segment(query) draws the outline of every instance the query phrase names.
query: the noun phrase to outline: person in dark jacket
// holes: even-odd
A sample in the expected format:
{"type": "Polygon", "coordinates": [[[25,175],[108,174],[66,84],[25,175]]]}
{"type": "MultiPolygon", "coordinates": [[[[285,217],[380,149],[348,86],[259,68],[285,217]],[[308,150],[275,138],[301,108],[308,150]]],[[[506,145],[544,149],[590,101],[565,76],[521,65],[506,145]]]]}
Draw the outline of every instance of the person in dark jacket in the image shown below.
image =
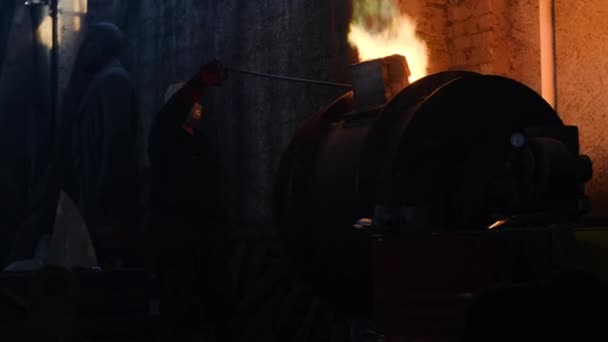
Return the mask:
{"type": "MultiPolygon", "coordinates": [[[[122,44],[122,32],[112,23],[100,22],[89,27],[77,54],[72,73],[57,120],[51,159],[42,176],[34,180],[30,186],[27,217],[18,229],[9,257],[10,262],[30,257],[42,236],[53,232],[62,190],[74,201],[85,222],[101,267],[111,266],[121,261],[128,252],[133,229],[139,220],[140,204],[140,162],[143,153],[138,151],[139,114],[138,101],[134,86],[127,72],[119,60],[122,44]]],[[[79,249],[89,241],[73,242],[79,249]]]]}
{"type": "Polygon", "coordinates": [[[100,22],[90,27],[79,50],[65,98],[61,117],[59,143],[62,185],[66,192],[76,203],[88,227],[101,263],[109,263],[104,254],[106,250],[116,247],[127,248],[129,232],[136,226],[139,216],[140,200],[141,156],[138,150],[139,114],[138,98],[131,78],[119,60],[122,44],[122,32],[112,23],[100,22]]]}
{"type": "Polygon", "coordinates": [[[152,248],[161,284],[161,315],[167,339],[182,339],[212,332],[213,336],[206,335],[206,339],[226,340],[228,312],[230,305],[228,266],[227,259],[227,234],[223,221],[218,184],[219,177],[217,156],[213,150],[214,144],[198,127],[204,123],[200,101],[205,88],[221,85],[225,77],[222,65],[216,61],[205,65],[169,99],[154,119],[149,136],[150,183],[150,199],[152,248]]]}

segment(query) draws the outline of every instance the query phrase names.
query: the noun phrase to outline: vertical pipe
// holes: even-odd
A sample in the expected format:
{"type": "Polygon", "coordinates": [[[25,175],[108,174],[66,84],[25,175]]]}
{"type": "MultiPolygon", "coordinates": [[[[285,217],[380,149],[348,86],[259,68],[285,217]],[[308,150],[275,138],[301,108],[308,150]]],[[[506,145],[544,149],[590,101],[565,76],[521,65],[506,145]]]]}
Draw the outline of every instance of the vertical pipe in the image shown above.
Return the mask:
{"type": "Polygon", "coordinates": [[[50,138],[51,148],[55,143],[55,138],[57,117],[58,105],[58,70],[59,64],[58,41],[58,0],[50,0],[50,13],[52,20],[52,40],[50,62],[50,128],[50,138]]]}
{"type": "Polygon", "coordinates": [[[330,21],[331,43],[331,71],[330,79],[342,79],[338,77],[339,71],[340,56],[339,45],[337,27],[337,15],[336,0],[330,0],[330,21]]]}
{"type": "Polygon", "coordinates": [[[555,17],[555,0],[539,0],[540,39],[542,94],[543,98],[557,111],[557,88],[556,65],[556,58],[555,17]]]}
{"type": "Polygon", "coordinates": [[[33,36],[32,46],[34,59],[32,85],[33,91],[32,98],[33,112],[30,118],[31,150],[31,174],[33,179],[37,179],[40,175],[46,163],[48,155],[49,130],[51,106],[50,77],[51,48],[52,42],[49,36],[48,23],[50,12],[48,1],[38,0],[30,0],[25,5],[29,7],[33,36]]]}

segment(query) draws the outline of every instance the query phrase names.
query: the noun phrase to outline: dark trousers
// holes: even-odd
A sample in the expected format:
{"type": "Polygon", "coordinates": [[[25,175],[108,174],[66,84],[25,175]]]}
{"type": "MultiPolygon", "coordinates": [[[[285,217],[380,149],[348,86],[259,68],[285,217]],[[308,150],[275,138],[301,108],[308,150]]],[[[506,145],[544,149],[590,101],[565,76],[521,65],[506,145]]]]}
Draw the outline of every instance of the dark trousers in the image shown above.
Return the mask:
{"type": "Polygon", "coordinates": [[[221,225],[207,222],[202,219],[200,224],[175,215],[155,215],[153,226],[150,232],[154,267],[159,276],[161,304],[160,311],[165,338],[178,338],[205,335],[208,339],[220,341],[229,341],[229,322],[232,303],[229,257],[229,247],[221,225]]]}

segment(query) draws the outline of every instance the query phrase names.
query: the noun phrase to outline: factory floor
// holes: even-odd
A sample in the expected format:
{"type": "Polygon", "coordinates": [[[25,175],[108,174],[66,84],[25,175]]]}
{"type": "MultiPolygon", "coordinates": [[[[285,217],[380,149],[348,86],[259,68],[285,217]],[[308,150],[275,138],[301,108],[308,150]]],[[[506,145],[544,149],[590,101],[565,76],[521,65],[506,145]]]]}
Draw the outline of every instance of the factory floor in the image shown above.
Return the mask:
{"type": "MultiPolygon", "coordinates": [[[[366,342],[372,340],[372,336],[359,332],[352,335],[353,321],[348,321],[334,308],[311,294],[305,287],[282,274],[267,268],[259,278],[259,284],[255,292],[253,286],[241,297],[229,324],[230,331],[217,333],[218,338],[204,327],[198,331],[187,329],[179,330],[170,337],[162,337],[160,318],[148,312],[146,317],[131,316],[123,314],[103,315],[104,308],[98,303],[115,301],[110,294],[98,297],[97,307],[88,311],[95,314],[76,324],[65,319],[69,310],[64,299],[49,297],[38,300],[39,310],[31,310],[29,316],[25,315],[14,295],[4,291],[0,297],[0,328],[2,340],[11,342],[28,341],[22,336],[33,331],[34,327],[45,336],[60,336],[69,331],[79,331],[73,342],[154,342],[177,341],[191,342],[250,341],[275,341],[366,342]]],[[[468,321],[465,342],[483,340],[501,341],[508,337],[512,342],[529,333],[539,334],[544,331],[551,334],[574,333],[579,328],[583,334],[595,329],[594,336],[605,332],[603,323],[608,318],[605,309],[607,289],[586,283],[582,278],[570,278],[553,287],[544,289],[536,286],[501,287],[487,293],[476,301],[468,321]]],[[[123,283],[126,295],[135,297],[137,291],[130,291],[129,283],[123,283]]],[[[127,311],[131,304],[115,305],[119,310],[127,311]]],[[[5,277],[0,279],[0,284],[6,285],[5,277]]],[[[204,326],[204,320],[198,327],[204,326]]]]}
{"type": "Polygon", "coordinates": [[[24,341],[23,336],[37,328],[43,336],[60,336],[74,331],[77,341],[124,342],[131,341],[161,342],[168,341],[224,341],[229,336],[229,341],[299,341],[340,342],[348,340],[350,332],[346,321],[336,308],[324,302],[314,295],[293,271],[288,260],[282,254],[276,240],[253,240],[237,241],[232,247],[231,269],[233,278],[234,303],[226,329],[230,335],[218,332],[221,336],[217,339],[205,328],[193,330],[205,325],[204,321],[191,324],[189,328],[180,329],[171,337],[163,338],[161,331],[160,306],[155,277],[145,270],[131,269],[117,270],[110,272],[82,272],[78,274],[78,290],[68,290],[75,278],[70,275],[67,279],[58,279],[58,288],[37,298],[31,298],[32,285],[37,276],[35,272],[0,272],[0,331],[13,342],[24,341]],[[31,310],[30,302],[36,303],[37,310],[31,310]],[[72,296],[75,292],[79,293],[78,299],[72,296]],[[77,308],[67,303],[77,303],[77,308]]]}
{"type": "MultiPolygon", "coordinates": [[[[231,341],[366,342],[370,335],[353,332],[353,320],[344,316],[338,309],[319,298],[300,280],[275,239],[242,239],[231,244],[231,286],[234,296],[229,321],[225,323],[228,333],[218,332],[219,339],[213,338],[203,319],[189,325],[190,328],[178,329],[175,336],[164,338],[161,333],[162,324],[158,314],[162,312],[155,286],[156,280],[146,270],[126,269],[109,272],[85,272],[79,275],[79,297],[77,310],[66,304],[73,303],[72,278],[59,279],[59,286],[42,296],[34,297],[28,295],[37,276],[33,272],[0,272],[0,341],[24,342],[23,335],[37,327],[44,334],[57,336],[69,331],[78,331],[76,341],[122,342],[207,341],[231,341]],[[69,319],[71,312],[77,312],[78,322],[69,319]]],[[[606,296],[608,289],[588,279],[583,278],[567,278],[544,290],[538,286],[503,287],[478,300],[468,324],[470,337],[467,341],[479,340],[477,334],[502,334],[506,328],[512,335],[530,328],[541,327],[539,317],[544,318],[543,324],[554,333],[560,328],[583,327],[585,331],[603,327],[608,316],[603,309],[608,306],[606,296]],[[530,322],[539,323],[530,327],[530,322]]],[[[597,238],[598,231],[583,230],[581,241],[596,243],[603,240],[597,238]]]]}

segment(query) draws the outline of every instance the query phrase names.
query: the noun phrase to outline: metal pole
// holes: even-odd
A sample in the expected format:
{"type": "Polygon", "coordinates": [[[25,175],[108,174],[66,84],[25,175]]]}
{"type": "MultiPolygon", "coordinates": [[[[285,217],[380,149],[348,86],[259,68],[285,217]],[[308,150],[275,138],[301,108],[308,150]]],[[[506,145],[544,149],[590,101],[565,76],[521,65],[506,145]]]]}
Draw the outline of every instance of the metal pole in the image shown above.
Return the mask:
{"type": "Polygon", "coordinates": [[[51,50],[50,79],[51,104],[50,113],[50,142],[52,146],[55,144],[55,140],[58,106],[58,65],[59,61],[58,46],[58,0],[50,0],[50,14],[52,18],[52,45],[51,50]]]}
{"type": "Polygon", "coordinates": [[[31,143],[32,150],[31,169],[33,179],[37,179],[44,168],[48,159],[50,149],[49,148],[50,129],[52,108],[51,105],[51,59],[52,41],[49,41],[47,21],[50,15],[49,0],[31,0],[24,4],[29,7],[33,34],[33,53],[34,61],[32,86],[33,84],[33,98],[32,96],[33,111],[30,123],[31,143]]]}
{"type": "Polygon", "coordinates": [[[539,0],[540,39],[541,63],[542,97],[557,111],[558,106],[557,93],[556,57],[555,15],[555,0],[539,0]]]}
{"type": "Polygon", "coordinates": [[[259,72],[249,71],[231,67],[226,67],[226,71],[249,75],[262,77],[272,79],[284,80],[284,81],[304,83],[322,85],[343,88],[352,89],[352,85],[350,84],[331,82],[316,80],[291,77],[259,72]]]}

